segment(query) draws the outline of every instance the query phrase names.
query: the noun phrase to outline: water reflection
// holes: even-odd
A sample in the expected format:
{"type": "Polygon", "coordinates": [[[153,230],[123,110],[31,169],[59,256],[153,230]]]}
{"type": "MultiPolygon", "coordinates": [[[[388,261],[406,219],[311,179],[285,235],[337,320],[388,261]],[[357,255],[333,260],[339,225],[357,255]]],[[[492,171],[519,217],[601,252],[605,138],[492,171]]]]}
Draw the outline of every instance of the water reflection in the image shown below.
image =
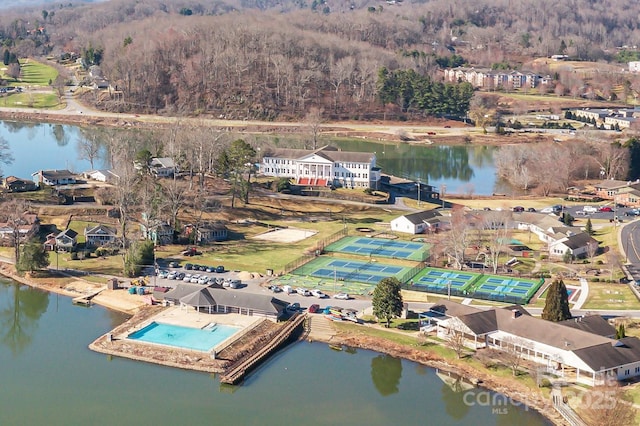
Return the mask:
{"type": "Polygon", "coordinates": [[[443,383],[441,389],[441,396],[447,414],[452,418],[459,421],[466,417],[469,411],[470,407],[469,405],[464,403],[463,395],[463,390],[461,378],[457,378],[453,383],[443,383]]]}
{"type": "Polygon", "coordinates": [[[371,361],[371,377],[374,385],[378,392],[383,396],[388,396],[399,392],[399,385],[402,375],[402,364],[401,359],[393,357],[389,355],[384,354],[374,357],[371,361]]]}
{"type": "Polygon", "coordinates": [[[375,143],[356,140],[347,140],[335,142],[341,149],[362,152],[375,152],[378,164],[385,173],[429,184],[448,193],[472,193],[482,195],[488,195],[498,191],[493,156],[496,148],[489,146],[463,145],[451,146],[415,145],[404,143],[375,143]]]}
{"type": "Polygon", "coordinates": [[[58,146],[62,147],[66,146],[69,142],[70,139],[68,135],[66,134],[64,126],[57,124],[53,126],[52,134],[58,146]]]}
{"type": "Polygon", "coordinates": [[[28,347],[38,326],[38,321],[47,309],[49,304],[49,294],[45,292],[27,286],[23,286],[17,283],[13,283],[5,286],[0,286],[0,330],[0,339],[5,345],[9,347],[14,355],[18,355],[28,347]]]}

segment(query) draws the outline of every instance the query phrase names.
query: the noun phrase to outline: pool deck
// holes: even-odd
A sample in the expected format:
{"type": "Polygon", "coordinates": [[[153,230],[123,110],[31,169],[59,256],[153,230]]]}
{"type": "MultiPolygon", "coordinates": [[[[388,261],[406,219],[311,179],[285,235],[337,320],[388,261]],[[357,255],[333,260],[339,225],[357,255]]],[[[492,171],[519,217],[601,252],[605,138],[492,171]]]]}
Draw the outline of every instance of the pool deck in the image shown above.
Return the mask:
{"type": "Polygon", "coordinates": [[[234,314],[213,314],[201,313],[194,310],[177,307],[166,308],[158,306],[146,308],[124,323],[95,340],[88,346],[91,350],[109,355],[116,356],[173,367],[213,373],[222,373],[258,341],[269,337],[280,329],[280,325],[265,318],[234,314]],[[225,347],[216,346],[216,357],[213,353],[149,343],[128,339],[128,335],[147,326],[152,322],[156,322],[194,328],[202,328],[212,323],[222,324],[241,328],[243,329],[220,344],[225,347]]]}

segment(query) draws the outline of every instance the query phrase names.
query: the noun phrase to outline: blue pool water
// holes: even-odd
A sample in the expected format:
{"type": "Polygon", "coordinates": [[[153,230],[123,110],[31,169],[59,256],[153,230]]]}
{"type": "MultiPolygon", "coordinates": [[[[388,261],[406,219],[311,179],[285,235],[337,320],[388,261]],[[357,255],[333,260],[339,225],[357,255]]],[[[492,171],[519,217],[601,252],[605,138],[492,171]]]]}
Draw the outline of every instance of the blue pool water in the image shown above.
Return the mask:
{"type": "Polygon", "coordinates": [[[171,325],[153,322],[149,325],[129,335],[128,338],[134,340],[202,351],[209,351],[218,344],[239,331],[239,328],[225,325],[218,324],[210,328],[200,329],[171,325]]]}

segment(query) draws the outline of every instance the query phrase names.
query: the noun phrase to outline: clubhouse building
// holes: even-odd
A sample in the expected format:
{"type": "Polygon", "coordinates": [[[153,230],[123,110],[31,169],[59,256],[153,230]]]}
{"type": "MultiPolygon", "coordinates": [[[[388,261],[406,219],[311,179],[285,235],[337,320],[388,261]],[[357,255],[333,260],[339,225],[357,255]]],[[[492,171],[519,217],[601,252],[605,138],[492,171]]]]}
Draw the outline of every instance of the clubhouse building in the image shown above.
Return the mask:
{"type": "Polygon", "coordinates": [[[290,178],[294,180],[296,185],[323,187],[370,188],[376,188],[381,177],[380,169],[376,167],[376,157],[374,153],[352,152],[342,151],[330,146],[325,146],[315,150],[291,149],[277,149],[265,154],[260,165],[260,174],[280,178],[290,178]]]}

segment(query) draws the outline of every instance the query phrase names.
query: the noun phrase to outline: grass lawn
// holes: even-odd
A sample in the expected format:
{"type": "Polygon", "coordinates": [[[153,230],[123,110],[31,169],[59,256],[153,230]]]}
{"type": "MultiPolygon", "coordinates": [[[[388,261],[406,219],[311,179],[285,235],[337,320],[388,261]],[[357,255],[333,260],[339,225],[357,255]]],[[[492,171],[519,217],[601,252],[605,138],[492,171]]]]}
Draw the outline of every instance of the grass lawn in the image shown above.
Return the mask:
{"type": "Polygon", "coordinates": [[[58,71],[54,68],[50,66],[29,58],[27,59],[21,59],[21,76],[18,82],[11,85],[28,85],[49,86],[51,82],[55,81],[58,75],[58,71]]]}
{"type": "Polygon", "coordinates": [[[65,106],[59,100],[58,96],[53,93],[26,93],[14,93],[7,95],[3,95],[0,101],[0,105],[4,107],[31,108],[38,108],[47,109],[62,108],[65,106]]]}
{"type": "Polygon", "coordinates": [[[498,198],[490,199],[460,199],[445,197],[445,200],[452,203],[459,204],[470,207],[470,208],[480,210],[485,207],[489,207],[493,210],[500,208],[504,210],[511,209],[516,206],[522,206],[526,208],[533,207],[539,210],[540,209],[554,205],[566,203],[562,198],[541,198],[531,199],[527,198],[519,199],[502,199],[498,198]]]}
{"type": "MultiPolygon", "coordinates": [[[[105,258],[99,258],[93,257],[81,260],[71,260],[71,253],[60,253],[58,254],[54,251],[49,253],[50,267],[55,269],[57,267],[61,269],[66,268],[80,270],[98,274],[108,274],[122,276],[122,257],[118,255],[113,256],[109,256],[105,258]]],[[[104,281],[102,278],[100,282],[104,281]]]]}
{"type": "Polygon", "coordinates": [[[0,256],[8,257],[9,258],[13,258],[14,256],[14,249],[11,247],[0,247],[0,256]]]}
{"type": "Polygon", "coordinates": [[[587,301],[582,308],[585,309],[624,309],[635,310],[640,309],[640,303],[626,284],[617,284],[599,283],[589,282],[589,295],[587,301]]]}

